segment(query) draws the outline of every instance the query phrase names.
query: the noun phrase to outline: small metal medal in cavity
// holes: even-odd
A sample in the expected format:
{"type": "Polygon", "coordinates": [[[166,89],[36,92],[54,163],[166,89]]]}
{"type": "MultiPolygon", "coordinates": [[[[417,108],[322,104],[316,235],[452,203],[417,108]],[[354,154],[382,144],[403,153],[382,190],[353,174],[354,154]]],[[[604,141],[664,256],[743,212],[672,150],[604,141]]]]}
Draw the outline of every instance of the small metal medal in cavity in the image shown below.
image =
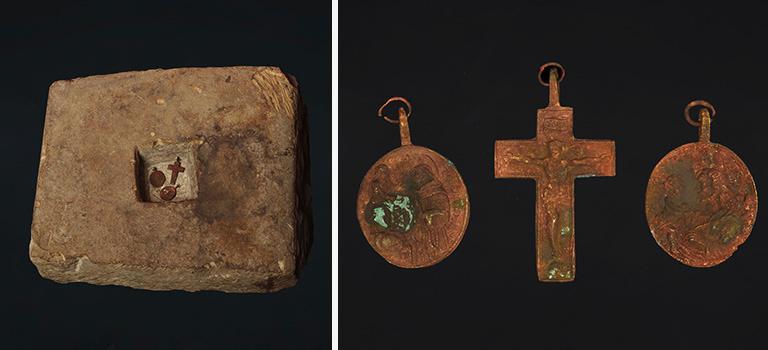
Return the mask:
{"type": "Polygon", "coordinates": [[[571,282],[575,277],[574,178],[600,176],[615,176],[615,143],[610,140],[598,140],[576,139],[573,134],[573,108],[561,106],[559,102],[559,83],[566,73],[561,65],[556,63],[547,63],[539,69],[539,81],[544,85],[549,87],[549,105],[545,108],[537,110],[537,133],[535,139],[523,140],[497,140],[495,146],[494,164],[496,178],[531,178],[536,180],[536,231],[537,271],[538,279],[543,282],[571,282]]]}
{"type": "Polygon", "coordinates": [[[714,107],[706,101],[693,101],[686,106],[684,114],[689,123],[699,128],[699,141],[681,146],[668,153],[655,167],[650,177],[646,194],[646,216],[651,231],[658,244],[671,256],[684,264],[695,267],[710,267],[725,261],[749,236],[756,217],[757,207],[757,194],[755,184],[747,167],[737,155],[725,146],[710,142],[710,126],[716,113],[714,107]],[[699,112],[699,121],[691,120],[690,113],[691,107],[703,107],[699,112]]]}
{"type": "Polygon", "coordinates": [[[441,261],[453,252],[461,241],[467,226],[469,217],[469,201],[465,184],[453,163],[431,149],[411,144],[408,120],[411,113],[411,104],[403,97],[393,97],[379,108],[378,115],[390,122],[400,125],[401,146],[391,151],[378,160],[369,170],[361,183],[357,201],[357,216],[363,233],[374,250],[392,264],[404,268],[415,268],[431,266],[441,261]],[[382,115],[384,107],[395,101],[404,103],[408,109],[399,108],[399,121],[382,115]]]}
{"type": "Polygon", "coordinates": [[[151,185],[156,188],[160,187],[165,183],[166,179],[165,174],[161,171],[160,171],[155,167],[154,167],[152,172],[150,175],[149,180],[151,185]]]}

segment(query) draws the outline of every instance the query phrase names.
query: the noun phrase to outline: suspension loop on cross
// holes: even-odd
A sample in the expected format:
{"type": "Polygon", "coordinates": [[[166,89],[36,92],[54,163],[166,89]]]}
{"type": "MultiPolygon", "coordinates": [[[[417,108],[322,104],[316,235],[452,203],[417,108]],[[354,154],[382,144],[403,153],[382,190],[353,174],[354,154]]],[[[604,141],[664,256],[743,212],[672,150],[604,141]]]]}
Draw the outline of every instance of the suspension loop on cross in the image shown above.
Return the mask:
{"type": "Polygon", "coordinates": [[[390,97],[378,110],[378,116],[383,118],[390,123],[399,124],[400,126],[401,146],[411,145],[411,139],[409,130],[408,119],[411,115],[412,107],[409,101],[402,97],[390,97]],[[402,107],[398,108],[398,119],[393,119],[383,114],[383,109],[393,102],[402,102],[408,110],[402,107]]]}
{"type": "Polygon", "coordinates": [[[549,62],[544,64],[540,67],[538,75],[538,79],[541,84],[545,86],[549,86],[549,79],[551,68],[555,68],[557,70],[558,82],[560,82],[564,79],[565,75],[565,71],[564,67],[560,64],[556,62],[549,62]]]}
{"type": "Polygon", "coordinates": [[[685,107],[684,114],[686,121],[690,124],[699,128],[699,142],[709,142],[711,134],[711,123],[714,118],[716,111],[712,104],[704,100],[694,100],[685,107]],[[699,117],[698,121],[693,120],[690,115],[690,112],[693,107],[702,107],[699,111],[699,117]]]}
{"type": "Polygon", "coordinates": [[[538,79],[541,84],[549,87],[549,107],[560,106],[559,99],[559,84],[564,78],[565,74],[565,70],[562,65],[556,62],[549,62],[540,67],[538,75],[538,79]]]}

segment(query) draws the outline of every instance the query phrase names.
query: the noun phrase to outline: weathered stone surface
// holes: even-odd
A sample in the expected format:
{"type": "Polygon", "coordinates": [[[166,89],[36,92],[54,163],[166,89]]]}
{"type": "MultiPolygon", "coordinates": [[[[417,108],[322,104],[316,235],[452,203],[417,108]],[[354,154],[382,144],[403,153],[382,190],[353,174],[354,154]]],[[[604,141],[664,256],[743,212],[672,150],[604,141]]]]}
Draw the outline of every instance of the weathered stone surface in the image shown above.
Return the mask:
{"type": "Polygon", "coordinates": [[[294,79],[274,67],[229,67],[225,68],[189,68],[122,73],[55,82],[50,88],[30,244],[30,257],[42,276],[59,282],[82,282],[119,285],[154,290],[216,290],[230,292],[270,292],[294,285],[311,246],[311,215],[309,211],[309,177],[305,111],[294,79]],[[176,195],[168,201],[160,197],[162,191],[176,195]]]}

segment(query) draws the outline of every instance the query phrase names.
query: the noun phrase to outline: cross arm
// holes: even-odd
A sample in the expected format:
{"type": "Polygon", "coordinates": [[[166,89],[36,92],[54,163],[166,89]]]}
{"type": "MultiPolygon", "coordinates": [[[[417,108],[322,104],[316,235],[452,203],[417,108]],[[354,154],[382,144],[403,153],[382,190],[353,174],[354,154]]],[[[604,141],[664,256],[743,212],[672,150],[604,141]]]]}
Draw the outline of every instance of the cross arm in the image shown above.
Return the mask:
{"type": "Polygon", "coordinates": [[[495,142],[494,165],[494,173],[496,178],[540,178],[543,174],[542,162],[547,156],[547,150],[534,139],[530,140],[499,140],[495,142]]]}
{"type": "Polygon", "coordinates": [[[608,140],[588,140],[578,139],[574,141],[576,147],[572,148],[577,151],[572,155],[570,160],[573,166],[571,174],[578,177],[605,176],[615,176],[615,145],[614,141],[608,140]]]}

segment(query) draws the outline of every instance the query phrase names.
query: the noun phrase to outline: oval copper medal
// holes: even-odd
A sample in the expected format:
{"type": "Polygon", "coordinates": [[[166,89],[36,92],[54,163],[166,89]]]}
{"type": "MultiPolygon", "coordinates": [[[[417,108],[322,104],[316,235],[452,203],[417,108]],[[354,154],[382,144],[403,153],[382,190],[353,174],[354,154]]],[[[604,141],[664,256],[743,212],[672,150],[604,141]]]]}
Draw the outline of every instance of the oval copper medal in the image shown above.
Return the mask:
{"type": "Polygon", "coordinates": [[[716,265],[729,258],[748,237],[755,221],[757,209],[757,195],[754,181],[746,165],[734,152],[722,145],[708,142],[708,128],[705,141],[686,144],[670,152],[655,167],[649,180],[646,196],[646,214],[649,226],[656,241],[668,254],[686,265],[697,267],[708,267],[716,265]]]}
{"type": "Polygon", "coordinates": [[[379,108],[378,115],[391,123],[399,124],[400,129],[401,145],[381,158],[369,169],[360,186],[357,201],[357,215],[361,229],[370,245],[391,264],[405,268],[416,268],[430,266],[440,262],[454,251],[462,239],[468,223],[469,213],[469,202],[466,187],[454,164],[439,154],[427,148],[411,144],[408,122],[412,105],[403,97],[392,97],[379,108]],[[388,118],[383,113],[383,109],[392,102],[402,102],[408,109],[398,108],[398,120],[388,118]]]}
{"type": "Polygon", "coordinates": [[[469,202],[466,187],[458,171],[451,162],[439,154],[425,147],[405,145],[390,152],[376,162],[363,179],[357,199],[357,215],[362,230],[370,245],[389,262],[399,267],[410,268],[424,267],[436,264],[452,253],[461,241],[468,223],[469,213],[469,202]]]}

